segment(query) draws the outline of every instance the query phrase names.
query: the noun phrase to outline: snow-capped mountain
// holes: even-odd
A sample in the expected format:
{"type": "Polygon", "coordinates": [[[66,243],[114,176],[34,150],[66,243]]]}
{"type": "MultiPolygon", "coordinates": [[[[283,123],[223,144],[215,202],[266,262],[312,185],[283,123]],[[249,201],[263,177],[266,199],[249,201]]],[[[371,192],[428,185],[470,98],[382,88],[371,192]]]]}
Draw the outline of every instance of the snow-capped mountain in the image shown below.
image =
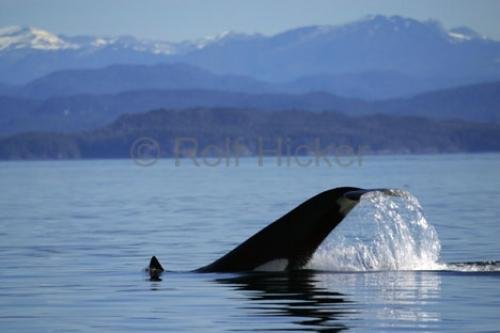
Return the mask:
{"type": "Polygon", "coordinates": [[[233,32],[226,32],[216,36],[178,43],[165,41],[140,39],[128,36],[115,37],[87,36],[68,37],[54,34],[40,29],[13,27],[0,29],[0,83],[21,84],[57,70],[95,68],[118,64],[131,64],[150,65],[160,63],[186,63],[220,74],[232,74],[249,76],[262,80],[278,82],[298,80],[298,84],[308,82],[317,87],[331,86],[339,87],[338,78],[366,73],[395,73],[391,77],[415,79],[421,89],[428,82],[441,87],[496,79],[500,78],[500,42],[486,38],[465,27],[446,30],[438,21],[422,21],[396,16],[389,17],[377,15],[340,26],[312,26],[293,29],[271,36],[242,34],[233,32]],[[302,76],[309,79],[301,81],[302,76]]]}
{"type": "Polygon", "coordinates": [[[79,47],[78,45],[70,42],[68,42],[56,35],[44,30],[30,27],[10,26],[12,27],[0,28],[0,50],[3,51],[20,49],[49,50],[53,51],[58,50],[71,49],[75,49],[79,47]]]}
{"type": "Polygon", "coordinates": [[[73,36],[57,35],[41,29],[32,27],[11,26],[0,29],[0,82],[12,84],[23,83],[57,70],[81,68],[93,68],[118,64],[154,64],[168,61],[171,56],[180,56],[192,52],[201,50],[210,45],[223,45],[227,42],[257,38],[258,35],[251,35],[241,34],[230,31],[213,36],[209,36],[192,41],[177,42],[149,39],[141,39],[131,36],[119,36],[115,37],[103,36],[73,36]]]}
{"type": "Polygon", "coordinates": [[[176,44],[163,41],[140,39],[131,36],[109,37],[79,36],[75,37],[62,37],[66,40],[77,46],[80,49],[89,52],[107,48],[130,50],[155,54],[160,54],[169,55],[178,52],[178,48],[176,44]]]}
{"type": "Polygon", "coordinates": [[[141,39],[130,36],[106,37],[108,36],[73,36],[57,35],[45,30],[33,27],[13,26],[0,28],[0,52],[24,49],[51,51],[58,51],[70,49],[77,50],[93,51],[105,48],[125,49],[148,53],[169,55],[178,54],[184,54],[191,51],[202,49],[212,44],[222,44],[229,41],[244,40],[262,37],[262,35],[256,34],[252,35],[239,33],[232,31],[226,31],[213,36],[209,36],[192,41],[177,42],[175,43],[162,40],[146,39],[141,39]]]}
{"type": "Polygon", "coordinates": [[[71,36],[57,35],[41,29],[30,27],[12,26],[0,29],[0,50],[5,52],[15,50],[26,49],[50,51],[59,51],[68,49],[84,51],[93,51],[105,48],[125,49],[155,54],[163,54],[167,55],[189,51],[200,47],[195,43],[190,42],[178,43],[173,43],[159,40],[143,39],[139,39],[132,36],[107,37],[99,36],[71,36]]]}
{"type": "Polygon", "coordinates": [[[421,21],[400,17],[373,16],[341,26],[310,26],[291,30],[269,37],[219,44],[214,44],[181,56],[172,56],[178,61],[182,61],[220,73],[229,73],[254,76],[260,79],[275,81],[284,80],[292,80],[303,76],[328,74],[332,75],[378,71],[398,72],[404,75],[431,80],[438,78],[486,78],[492,75],[496,77],[500,76],[500,42],[483,38],[470,30],[461,29],[448,31],[435,21],[421,21]]]}

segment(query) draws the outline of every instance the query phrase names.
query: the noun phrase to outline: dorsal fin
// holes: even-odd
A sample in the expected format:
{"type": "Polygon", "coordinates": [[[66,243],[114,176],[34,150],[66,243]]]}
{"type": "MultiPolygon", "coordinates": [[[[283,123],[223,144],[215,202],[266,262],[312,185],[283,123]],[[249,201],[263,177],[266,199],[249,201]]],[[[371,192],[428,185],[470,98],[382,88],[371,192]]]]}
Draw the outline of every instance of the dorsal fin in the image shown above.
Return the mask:
{"type": "Polygon", "coordinates": [[[149,268],[150,271],[154,270],[163,272],[164,270],[162,266],[156,257],[157,256],[153,256],[150,261],[149,268]]]}
{"type": "Polygon", "coordinates": [[[164,270],[164,269],[156,257],[157,256],[153,256],[150,261],[149,267],[148,270],[151,282],[152,281],[161,281],[160,276],[164,270]]]}

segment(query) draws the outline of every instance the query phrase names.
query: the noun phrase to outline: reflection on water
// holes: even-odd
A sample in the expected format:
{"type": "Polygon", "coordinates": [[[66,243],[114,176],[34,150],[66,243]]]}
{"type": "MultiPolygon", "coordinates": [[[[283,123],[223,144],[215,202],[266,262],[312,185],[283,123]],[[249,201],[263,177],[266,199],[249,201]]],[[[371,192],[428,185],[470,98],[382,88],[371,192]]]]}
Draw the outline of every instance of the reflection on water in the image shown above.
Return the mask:
{"type": "Polygon", "coordinates": [[[257,328],[252,330],[274,331],[291,330],[325,332],[337,332],[347,329],[347,326],[340,321],[353,311],[350,305],[351,301],[346,299],[345,295],[320,286],[318,276],[312,271],[301,271],[292,273],[251,273],[228,278],[220,278],[213,280],[218,283],[228,285],[236,291],[243,292],[249,301],[243,303],[241,310],[256,319],[265,318],[266,327],[257,328]],[[271,317],[287,317],[281,321],[270,320],[271,317]]]}
{"type": "Polygon", "coordinates": [[[338,332],[351,328],[365,330],[411,327],[432,330],[438,328],[442,319],[440,309],[433,306],[441,298],[441,277],[438,272],[384,272],[362,273],[337,273],[307,270],[293,273],[252,273],[214,279],[213,282],[227,286],[234,292],[232,296],[239,299],[237,316],[229,321],[251,320],[252,330],[269,331],[295,330],[321,332],[338,332]],[[358,289],[363,286],[362,292],[358,289]],[[256,328],[255,323],[260,323],[256,328]]]}
{"type": "Polygon", "coordinates": [[[359,304],[362,304],[362,311],[356,312],[364,322],[371,322],[374,327],[384,328],[393,327],[416,327],[430,329],[442,320],[439,309],[431,306],[441,298],[441,277],[439,272],[387,271],[383,272],[350,273],[322,274],[318,275],[319,287],[328,289],[333,286],[347,294],[359,304]],[[364,292],[359,292],[359,285],[364,285],[364,292]]]}

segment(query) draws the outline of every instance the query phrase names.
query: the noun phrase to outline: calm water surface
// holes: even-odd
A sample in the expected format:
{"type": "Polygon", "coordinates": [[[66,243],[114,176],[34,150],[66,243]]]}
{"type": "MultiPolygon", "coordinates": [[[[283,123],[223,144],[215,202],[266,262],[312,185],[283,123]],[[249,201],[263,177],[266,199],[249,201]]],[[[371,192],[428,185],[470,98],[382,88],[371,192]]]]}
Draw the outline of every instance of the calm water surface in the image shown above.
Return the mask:
{"type": "MultiPolygon", "coordinates": [[[[478,155],[408,156],[365,157],[360,166],[278,167],[272,158],[259,168],[255,159],[243,160],[239,166],[196,167],[186,160],[177,168],[172,160],[161,160],[149,167],[141,167],[128,160],[45,162],[0,162],[0,332],[107,332],[170,331],[174,332],[267,331],[347,331],[496,332],[500,331],[500,273],[497,265],[466,265],[464,269],[345,272],[323,270],[304,271],[291,274],[199,274],[188,272],[215,259],[310,196],[328,188],[347,185],[369,188],[380,187],[404,188],[419,199],[427,220],[437,231],[441,244],[440,263],[500,261],[500,154],[478,155]],[[143,270],[152,254],[158,256],[168,270],[161,281],[149,282],[143,270]]],[[[344,223],[355,225],[355,215],[344,223]]]]}

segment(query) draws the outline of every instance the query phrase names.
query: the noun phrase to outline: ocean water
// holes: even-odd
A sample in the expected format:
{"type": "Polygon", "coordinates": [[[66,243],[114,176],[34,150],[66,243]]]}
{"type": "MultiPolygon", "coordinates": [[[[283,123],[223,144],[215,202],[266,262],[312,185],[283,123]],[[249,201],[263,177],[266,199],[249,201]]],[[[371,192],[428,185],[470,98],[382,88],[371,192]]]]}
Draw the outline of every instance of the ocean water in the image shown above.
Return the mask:
{"type": "Polygon", "coordinates": [[[277,160],[269,157],[260,167],[256,158],[242,159],[238,165],[195,166],[185,159],[177,167],[174,160],[164,159],[146,167],[127,160],[0,162],[0,332],[138,332],[142,331],[183,332],[259,331],[372,332],[499,332],[500,328],[500,160],[500,154],[401,156],[368,156],[351,163],[302,167],[295,164],[278,166],[277,160]],[[405,191],[403,197],[389,198],[375,194],[364,197],[362,201],[320,247],[305,270],[288,274],[278,272],[246,274],[195,273],[189,272],[214,260],[309,197],[325,189],[346,185],[367,188],[397,188],[405,191]],[[160,281],[149,281],[144,271],[152,254],[156,255],[167,270],[160,281]]]}

